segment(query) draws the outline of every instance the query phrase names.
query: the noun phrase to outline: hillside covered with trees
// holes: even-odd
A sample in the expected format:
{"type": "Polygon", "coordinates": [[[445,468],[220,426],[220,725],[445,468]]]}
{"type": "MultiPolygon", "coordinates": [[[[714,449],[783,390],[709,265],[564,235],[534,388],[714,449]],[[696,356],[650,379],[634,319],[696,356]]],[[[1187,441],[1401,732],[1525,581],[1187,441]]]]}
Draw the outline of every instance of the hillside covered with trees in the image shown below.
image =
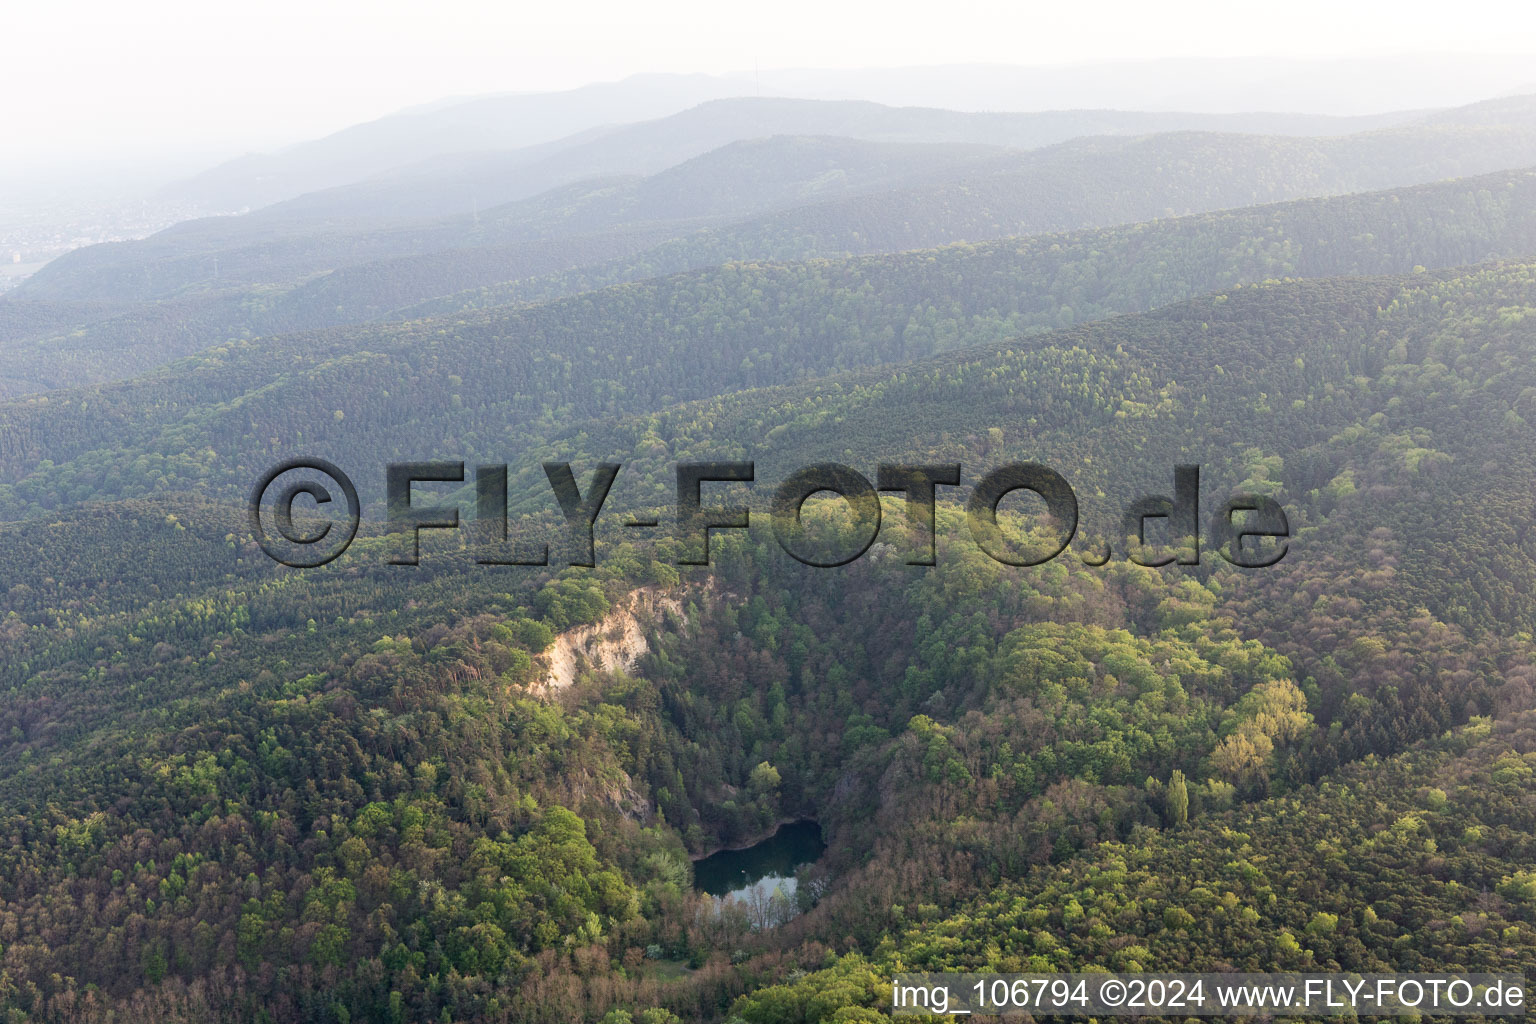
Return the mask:
{"type": "MultiPolygon", "coordinates": [[[[864,1024],[886,1020],[895,971],[1520,971],[1536,960],[1536,358],[1536,157],[1525,100],[1347,130],[1234,135],[1131,119],[975,120],[859,106],[814,112],[841,134],[744,136],[692,151],[729,127],[720,109],[552,147],[540,159],[654,162],[620,176],[584,176],[469,216],[336,226],[333,194],[62,259],[0,308],[0,1015],[8,1021],[864,1024]],[[768,520],[774,488],[799,467],[831,461],[876,480],[883,465],[959,466],[936,503],[934,565],[917,565],[905,500],[891,491],[862,558],[814,569],[786,555],[768,520]],[[336,461],[362,492],[360,536],[336,562],[303,570],[277,565],[254,538],[244,500],[263,470],[299,454],[336,461]],[[474,480],[420,486],[416,500],[458,504],[462,528],[423,532],[420,565],[390,564],[404,539],[385,523],[385,465],[432,459],[507,466],[509,539],[552,541],[548,565],[477,565],[474,480]],[[988,557],[965,503],[986,472],[1020,461],[1047,464],[1074,488],[1080,525],[1059,557],[1026,567],[988,557]],[[694,861],[814,820],[827,849],[777,901],[721,900],[695,887],[694,861]],[[1137,565],[1121,512],[1138,496],[1171,493],[1176,465],[1200,466],[1199,564],[1137,565]],[[752,461],[753,483],[710,484],[709,502],[749,506],[753,528],[715,530],[704,567],[674,530],[679,462],[752,461]],[[1234,494],[1272,498],[1287,519],[1286,556],[1265,569],[1233,565],[1207,524],[1234,494]],[[622,463],[595,529],[595,566],[570,565],[547,463],[569,462],[584,494],[600,463],[622,463]]],[[[820,497],[805,506],[816,544],[860,546],[848,508],[820,497]]],[[[1000,537],[1023,546],[1058,528],[1019,494],[1001,506],[1000,537]]]]}

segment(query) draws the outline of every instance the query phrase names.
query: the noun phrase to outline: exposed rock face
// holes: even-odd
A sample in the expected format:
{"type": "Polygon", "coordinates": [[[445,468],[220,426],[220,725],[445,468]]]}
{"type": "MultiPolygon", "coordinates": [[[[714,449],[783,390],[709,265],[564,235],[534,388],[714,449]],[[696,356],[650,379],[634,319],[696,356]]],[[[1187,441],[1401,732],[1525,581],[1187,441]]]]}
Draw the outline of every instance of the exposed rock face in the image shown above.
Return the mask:
{"type": "Polygon", "coordinates": [[[632,592],[610,610],[601,621],[560,633],[543,657],[548,668],[541,681],[533,687],[537,691],[552,692],[572,686],[582,670],[595,671],[630,670],[642,655],[649,651],[645,632],[669,613],[681,615],[682,603],[679,597],[665,595],[656,587],[643,587],[632,592]]]}

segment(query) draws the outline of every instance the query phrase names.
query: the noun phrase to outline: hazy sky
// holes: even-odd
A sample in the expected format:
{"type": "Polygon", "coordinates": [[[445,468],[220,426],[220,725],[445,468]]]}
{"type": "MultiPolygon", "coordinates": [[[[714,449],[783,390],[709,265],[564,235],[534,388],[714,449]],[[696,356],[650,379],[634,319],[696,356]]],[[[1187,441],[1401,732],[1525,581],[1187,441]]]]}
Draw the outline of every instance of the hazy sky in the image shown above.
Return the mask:
{"type": "Polygon", "coordinates": [[[0,70],[5,86],[0,127],[0,163],[10,166],[104,151],[131,158],[164,151],[219,155],[304,139],[407,106],[450,95],[563,88],[644,71],[740,71],[754,68],[892,66],[972,62],[1046,64],[1172,56],[1298,55],[1317,56],[1414,51],[1536,51],[1536,4],[1514,0],[1290,0],[1283,4],[1161,1],[979,3],[968,0],[839,3],[834,0],[699,0],[511,2],[363,0],[269,0],[235,3],[201,0],[10,0],[0,8],[0,70]]]}

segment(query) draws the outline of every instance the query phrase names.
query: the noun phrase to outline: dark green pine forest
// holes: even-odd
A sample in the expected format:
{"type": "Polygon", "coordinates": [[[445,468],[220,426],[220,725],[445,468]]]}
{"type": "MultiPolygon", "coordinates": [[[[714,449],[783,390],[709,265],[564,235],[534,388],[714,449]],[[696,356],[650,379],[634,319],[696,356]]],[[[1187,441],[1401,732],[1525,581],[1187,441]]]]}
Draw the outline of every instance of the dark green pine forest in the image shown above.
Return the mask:
{"type": "MultiPolygon", "coordinates": [[[[849,1024],[889,1020],[893,972],[1282,971],[1521,973],[1536,959],[1536,97],[1352,124],[1256,115],[963,115],[862,105],[728,101],[556,146],[459,157],[67,254],[0,298],[0,1021],[19,1022],[583,1022],[593,1024],[849,1024]],[[847,566],[811,569],[785,554],[767,520],[775,486],[800,467],[829,461],[876,479],[880,464],[960,465],[962,486],[940,488],[931,568],[893,491],[871,547],[847,566]],[[1263,495],[1285,511],[1286,556],[1268,569],[1232,565],[1206,530],[1198,564],[1136,565],[1119,514],[1138,495],[1172,494],[1175,465],[1200,465],[1201,527],[1231,496],[1263,495]],[[318,569],[277,565],[252,536],[245,496],[267,467],[298,455],[331,459],[357,482],[364,522],[349,551],[318,569]],[[416,502],[457,503],[462,528],[423,532],[420,565],[390,565],[404,538],[386,524],[385,465],[428,460],[507,465],[508,536],[551,544],[549,565],[478,565],[473,480],[417,485],[416,502]],[[964,501],[988,471],[1019,461],[1048,464],[1073,486],[1081,525],[1059,558],[1024,568],[989,558],[971,531],[964,501]],[[827,847],[777,902],[718,900],[695,887],[694,861],[814,820],[827,847]],[[715,531],[706,567],[673,529],[678,462],[753,461],[753,484],[709,484],[705,504],[750,506],[752,529],[715,531]],[[568,462],[584,490],[601,462],[623,464],[595,526],[595,566],[575,565],[543,463],[568,462]]],[[[848,507],[824,496],[805,506],[813,541],[832,551],[859,545],[848,507]]],[[[1020,494],[1000,507],[1006,542],[1035,546],[1056,527],[1020,494]]]]}

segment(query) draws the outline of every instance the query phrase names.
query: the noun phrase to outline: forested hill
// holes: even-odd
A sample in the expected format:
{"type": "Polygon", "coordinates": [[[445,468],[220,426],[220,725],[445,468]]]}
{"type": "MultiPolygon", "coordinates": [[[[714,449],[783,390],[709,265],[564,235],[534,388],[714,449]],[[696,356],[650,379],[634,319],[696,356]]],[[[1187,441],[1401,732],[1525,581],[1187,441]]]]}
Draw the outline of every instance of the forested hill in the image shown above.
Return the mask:
{"type": "MultiPolygon", "coordinates": [[[[521,301],[541,301],[604,285],[739,260],[786,259],[888,251],[1167,216],[1181,211],[1231,207],[1288,195],[1329,192],[1536,160],[1536,150],[1469,147],[1423,165],[1385,155],[1378,173],[1305,150],[1318,140],[1155,135],[1136,141],[1112,140],[1005,158],[961,150],[789,138],[746,143],[640,181],[589,183],[461,222],[407,225],[358,234],[314,224],[307,233],[245,240],[233,248],[195,224],[130,246],[96,246],[60,261],[0,303],[0,396],[127,377],[228,340],[521,301]],[[929,185],[891,188],[917,177],[929,185]]],[[[1410,261],[1376,261],[1343,270],[1394,271],[1524,252],[1498,243],[1445,250],[1446,235],[1486,236],[1491,227],[1421,210],[1417,217],[1433,234],[1407,238],[1423,254],[1410,261]]],[[[1242,278],[1212,277],[1173,295],[1189,295],[1242,278]]],[[[1368,215],[1352,199],[1337,210],[1344,218],[1368,215]]],[[[1478,129],[1507,141],[1508,127],[1478,129]]],[[[1372,133],[1390,151],[1390,133],[1372,133]]],[[[1319,142],[1339,145],[1364,136],[1319,142]]]]}
{"type": "Polygon", "coordinates": [[[859,1008],[851,1020],[882,1021],[890,975],[898,971],[1069,972],[1088,965],[1133,973],[1154,962],[1171,970],[1427,971],[1442,963],[1481,964],[1521,972],[1531,957],[1532,835],[1536,833],[1528,792],[1536,759],[1536,724],[1529,713],[1496,724],[1485,721],[1408,756],[1348,771],[1334,781],[1234,812],[1223,808],[1182,829],[1136,831],[1127,841],[1102,844],[1094,853],[994,890],[951,915],[935,914],[926,905],[899,905],[900,923],[872,955],[805,957],[796,980],[743,995],[731,1008],[737,1019],[762,1023],[815,1018],[824,1005],[859,1008]]]}
{"type": "MultiPolygon", "coordinates": [[[[886,208],[884,233],[892,239],[854,248],[909,248],[958,240],[1073,229],[1294,198],[1385,188],[1536,164],[1536,116],[1524,107],[1510,107],[1505,122],[1412,124],[1330,138],[1173,132],[1127,138],[1084,138],[1044,149],[1003,154],[978,169],[957,156],[952,172],[932,175],[934,180],[894,190],[871,207],[807,211],[808,221],[866,225],[871,210],[886,208]]],[[[517,211],[504,220],[483,200],[484,217],[463,215],[445,228],[428,228],[397,211],[383,230],[348,231],[323,212],[311,211],[290,224],[272,213],[179,226],[144,241],[89,247],[57,260],[25,283],[20,294],[37,298],[142,300],[160,298],[223,281],[276,284],[316,271],[391,256],[520,240],[517,211]],[[215,266],[213,255],[221,249],[237,250],[215,266]]],[[[732,185],[740,200],[736,217],[750,216],[759,186],[732,185]]],[[[565,180],[576,181],[620,172],[594,166],[565,180]]],[[[680,157],[646,169],[652,173],[680,162],[680,157]]],[[[664,215],[665,206],[638,219],[664,215]]],[[[755,137],[739,133],[719,142],[755,137]]],[[[792,160],[779,173],[794,173],[792,160]]],[[[412,185],[411,194],[432,190],[412,185]]]]}
{"type": "MultiPolygon", "coordinates": [[[[1533,375],[1523,366],[1536,281],[1527,263],[1390,279],[1334,279],[1249,286],[1158,311],[1040,336],[967,348],[927,360],[731,394],[622,421],[581,423],[539,448],[541,458],[623,461],[632,481],[665,482],[671,461],[750,454],[770,482],[814,461],[840,461],[871,471],[889,447],[927,463],[962,462],[972,483],[987,465],[1026,455],[1060,468],[1074,482],[1088,539],[1118,535],[1118,512],[1137,494],[1169,491],[1173,464],[1199,462],[1212,508],[1230,492],[1281,493],[1294,503],[1292,521],[1313,554],[1252,578],[1305,589],[1332,571],[1363,574],[1390,547],[1393,569],[1353,595],[1356,605],[1407,617],[1422,607],[1469,630],[1536,626],[1536,603],[1517,581],[1536,574],[1536,552],[1516,523],[1532,506],[1533,440],[1526,417],[1533,375]],[[1366,541],[1374,535],[1393,540],[1379,551],[1366,541]],[[1479,484],[1498,466],[1498,486],[1479,484]]],[[[531,457],[513,475],[514,495],[534,494],[538,466],[531,457]]],[[[668,490],[632,484],[632,500],[666,502],[668,490]]],[[[1290,616],[1260,601],[1252,625],[1290,616]]],[[[1298,643],[1276,628],[1275,644],[1298,643]]]]}
{"type": "MultiPolygon", "coordinates": [[[[1064,301],[1061,318],[1044,321],[1047,327],[1099,315],[1100,296],[1113,289],[1142,287],[1151,276],[1172,286],[1165,298],[1149,297],[1145,303],[1104,306],[1110,313],[1135,311],[1268,273],[1278,276],[1384,273],[1471,263],[1495,256],[1522,256],[1531,236],[1522,218],[1530,172],[1523,169],[1428,185],[1169,218],[1157,218],[1115,228],[1067,232],[1032,244],[1003,241],[970,243],[982,252],[1047,249],[1058,261],[1036,271],[1055,285],[1058,273],[1073,265],[1088,269],[1091,280],[1064,301]],[[1204,278],[1186,288],[1189,267],[1218,265],[1243,248],[1253,250],[1254,266],[1242,276],[1204,278]]],[[[788,260],[799,254],[827,257],[854,252],[904,249],[915,231],[945,235],[931,219],[925,227],[887,217],[870,205],[832,205],[759,218],[665,242],[635,257],[618,258],[601,266],[471,290],[392,311],[393,316],[428,315],[523,302],[536,302],[611,284],[739,261],[788,260]]],[[[292,292],[284,302],[304,303],[310,288],[328,295],[340,292],[324,280],[292,292]]],[[[355,286],[370,267],[336,275],[355,286]]],[[[409,292],[405,281],[387,274],[395,296],[409,292]]],[[[983,239],[997,230],[996,224],[976,231],[983,239]]]]}
{"type": "MultiPolygon", "coordinates": [[[[670,459],[756,456],[765,480],[804,460],[961,460],[971,472],[1023,457],[1056,465],[1083,495],[1086,515],[1129,490],[1165,490],[1174,460],[1205,462],[1211,504],[1232,487],[1276,494],[1297,534],[1280,567],[1240,572],[1211,552],[1201,571],[1084,565],[1076,549],[1037,569],[1007,570],[983,555],[946,502],[936,569],[907,567],[895,507],[882,545],[843,571],[790,563],[767,536],[717,538],[715,568],[682,576],[672,546],[604,532],[597,570],[478,571],[454,544],[431,543],[418,570],[385,565],[389,538],[368,538],[335,565],[301,574],[272,568],[228,512],[173,494],[6,526],[0,767],[5,999],[41,1019],[434,1019],[599,1020],[613,1007],[663,1006],[689,1020],[820,1020],[827,999],[881,1005],[863,981],[896,963],[1384,968],[1510,969],[1536,950],[1519,789],[1534,771],[1523,713],[1536,702],[1524,528],[1536,487],[1529,409],[1536,264],[1247,286],[1147,313],[825,378],[577,422],[519,460],[517,485],[542,457],[627,460],[614,508],[668,501],[670,459]],[[789,924],[763,930],[690,892],[687,855],[752,837],[796,814],[820,819],[831,843],[818,904],[789,924]],[[587,674],[566,691],[540,688],[553,635],[632,604],[638,586],[657,597],[645,619],[646,652],[627,672],[587,674]],[[1150,882],[1181,857],[1190,865],[1160,889],[1150,882]],[[1430,927],[1454,909],[1471,927],[1430,927]]],[[[364,478],[360,452],[313,441],[364,478]]]]}
{"type": "Polygon", "coordinates": [[[1088,233],[839,261],[738,265],[611,288],[542,305],[221,345],[168,370],[131,382],[12,402],[0,426],[0,506],[10,518],[87,500],[197,488],[238,496],[269,462],[294,451],[345,449],[374,467],[389,459],[454,453],[453,458],[514,460],[577,421],[650,412],[665,404],[794,381],[821,373],[900,362],[1085,320],[1158,306],[1238,282],[1292,276],[1380,273],[1536,252],[1536,175],[1520,173],[1385,194],[1316,201],[1088,233]]]}
{"type": "Polygon", "coordinates": [[[84,288],[121,302],[168,298],[192,289],[287,283],[317,272],[410,255],[542,241],[565,241],[669,224],[674,234],[787,206],[850,193],[888,189],[998,153],[998,147],[876,142],[834,136],[770,136],[729,144],[647,175],[608,173],[587,177],[514,201],[436,220],[397,215],[367,217],[359,223],[286,205],[240,217],[220,217],[187,222],[135,243],[90,247],[48,268],[48,276],[30,280],[23,295],[46,297],[64,288],[84,288]]]}

